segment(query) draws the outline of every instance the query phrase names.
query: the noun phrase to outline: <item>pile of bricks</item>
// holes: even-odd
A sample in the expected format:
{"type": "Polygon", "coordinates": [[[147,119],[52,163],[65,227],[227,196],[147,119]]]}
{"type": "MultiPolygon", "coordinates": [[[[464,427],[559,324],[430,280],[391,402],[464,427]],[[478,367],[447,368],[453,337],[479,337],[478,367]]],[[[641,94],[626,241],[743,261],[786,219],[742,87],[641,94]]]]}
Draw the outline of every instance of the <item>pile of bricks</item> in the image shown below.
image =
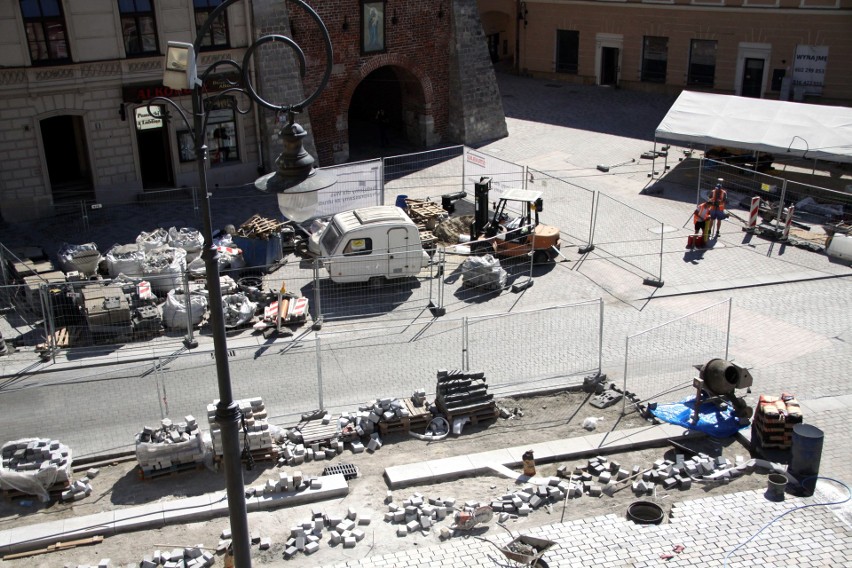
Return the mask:
{"type": "Polygon", "coordinates": [[[195,547],[177,548],[170,551],[163,551],[157,550],[151,555],[146,555],[139,564],[140,568],[156,568],[161,566],[164,568],[200,568],[212,566],[215,562],[215,557],[213,553],[199,546],[195,547]]]}
{"type": "Polygon", "coordinates": [[[450,422],[457,417],[470,417],[472,423],[476,424],[480,420],[495,418],[497,414],[496,404],[493,399],[493,395],[488,393],[486,380],[483,372],[467,372],[459,370],[443,370],[437,370],[436,405],[441,412],[445,414],[450,422]]]}
{"type": "Polygon", "coordinates": [[[549,477],[546,484],[529,485],[515,491],[506,493],[491,502],[491,507],[494,512],[499,514],[498,519],[502,522],[508,519],[510,515],[527,516],[535,510],[547,505],[559,502],[565,499],[566,494],[571,497],[580,497],[580,491],[579,484],[555,477],[549,477]]]}
{"type": "Polygon", "coordinates": [[[31,475],[35,479],[40,479],[40,472],[54,468],[56,472],[53,486],[44,488],[50,491],[58,488],[65,489],[71,480],[71,453],[68,447],[56,440],[35,438],[9,442],[5,443],[0,451],[2,459],[2,467],[0,467],[0,487],[6,487],[2,482],[3,471],[13,472],[17,474],[31,475]]]}
{"type": "Polygon", "coordinates": [[[68,488],[60,494],[63,502],[77,501],[89,496],[92,492],[93,489],[90,482],[98,473],[98,469],[90,469],[84,478],[72,482],[68,488]]]}
{"type": "Polygon", "coordinates": [[[359,515],[351,506],[345,516],[337,514],[323,514],[318,511],[312,511],[312,519],[292,528],[290,538],[285,544],[284,558],[289,558],[299,551],[310,554],[318,549],[323,527],[327,529],[329,536],[329,545],[341,545],[345,548],[354,548],[356,544],[364,539],[365,533],[362,527],[370,524],[372,518],[368,515],[359,515]]]}
{"type": "Polygon", "coordinates": [[[176,423],[167,418],[162,420],[159,427],[155,429],[148,426],[143,427],[142,431],[136,435],[136,455],[138,463],[143,475],[148,475],[196,465],[202,462],[204,458],[204,451],[201,442],[201,433],[196,420],[192,415],[184,416],[184,422],[176,423]]]}
{"type": "Polygon", "coordinates": [[[334,424],[329,413],[324,413],[320,418],[305,420],[295,427],[287,430],[279,452],[278,464],[294,466],[300,465],[307,461],[319,461],[330,459],[343,452],[343,442],[338,437],[338,426],[334,424]]]}
{"type": "MultiPolygon", "coordinates": [[[[254,456],[260,457],[267,454],[275,454],[273,439],[267,418],[267,413],[261,397],[234,401],[239,407],[243,417],[243,421],[240,425],[240,432],[239,439],[241,451],[245,449],[247,439],[248,449],[254,456]]],[[[208,419],[214,455],[217,459],[221,459],[223,451],[221,430],[216,422],[216,410],[217,400],[207,406],[208,419]]]]}
{"type": "Polygon", "coordinates": [[[771,449],[788,450],[792,447],[792,435],[795,424],[802,423],[803,417],[799,403],[792,394],[782,393],[780,397],[765,395],[760,396],[758,405],[753,418],[752,427],[752,441],[761,448],[771,449]]]}
{"type": "Polygon", "coordinates": [[[455,504],[455,499],[451,498],[432,497],[428,498],[419,493],[415,493],[409,497],[403,500],[401,504],[394,502],[390,491],[386,498],[388,509],[383,518],[386,522],[397,525],[397,537],[404,537],[411,533],[421,531],[430,531],[432,526],[453,515],[455,504]]]}

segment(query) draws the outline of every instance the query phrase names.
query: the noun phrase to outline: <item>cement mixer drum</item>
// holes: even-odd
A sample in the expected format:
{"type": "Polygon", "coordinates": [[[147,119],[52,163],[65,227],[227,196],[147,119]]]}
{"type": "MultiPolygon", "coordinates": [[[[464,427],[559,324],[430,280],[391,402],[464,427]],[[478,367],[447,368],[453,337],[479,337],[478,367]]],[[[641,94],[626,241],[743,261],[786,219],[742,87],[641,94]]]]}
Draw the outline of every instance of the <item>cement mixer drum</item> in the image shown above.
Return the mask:
{"type": "Polygon", "coordinates": [[[717,358],[711,360],[705,364],[700,373],[700,378],[703,380],[705,389],[714,395],[726,395],[733,394],[736,389],[743,389],[752,386],[753,379],[748,370],[723,359],[717,358]]]}

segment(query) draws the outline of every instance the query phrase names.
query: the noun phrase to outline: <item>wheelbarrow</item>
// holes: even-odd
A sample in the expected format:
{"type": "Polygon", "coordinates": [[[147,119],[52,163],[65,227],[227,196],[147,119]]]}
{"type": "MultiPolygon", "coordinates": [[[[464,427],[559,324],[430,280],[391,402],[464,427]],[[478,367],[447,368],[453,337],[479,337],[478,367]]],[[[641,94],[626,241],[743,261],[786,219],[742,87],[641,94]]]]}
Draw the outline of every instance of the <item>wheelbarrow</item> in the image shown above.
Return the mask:
{"type": "Polygon", "coordinates": [[[484,537],[475,537],[490,543],[496,547],[510,560],[523,566],[527,566],[533,568],[546,568],[546,564],[541,559],[545,552],[557,544],[553,541],[538,538],[526,535],[520,535],[502,547],[484,537]]]}

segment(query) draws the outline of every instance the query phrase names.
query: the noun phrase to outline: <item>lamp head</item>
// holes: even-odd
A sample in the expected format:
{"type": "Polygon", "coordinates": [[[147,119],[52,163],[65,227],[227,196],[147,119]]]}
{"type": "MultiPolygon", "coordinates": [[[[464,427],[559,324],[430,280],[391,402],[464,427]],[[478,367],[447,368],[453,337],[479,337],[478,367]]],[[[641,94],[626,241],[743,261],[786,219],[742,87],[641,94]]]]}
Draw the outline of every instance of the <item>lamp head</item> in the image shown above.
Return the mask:
{"type": "Polygon", "coordinates": [[[333,173],[315,168],[315,159],[303,148],[303,140],[307,134],[303,127],[294,121],[295,116],[292,110],[288,115],[288,121],[278,134],[283,142],[283,150],[276,160],[276,171],[256,179],[255,186],[262,191],[271,191],[277,194],[279,209],[284,216],[295,222],[302,222],[312,217],[318,204],[318,191],[336,184],[336,177],[333,173]]]}
{"type": "Polygon", "coordinates": [[[198,81],[194,48],[193,44],[181,42],[169,41],[165,61],[164,75],[163,82],[164,86],[177,90],[189,89],[194,88],[198,81]]]}

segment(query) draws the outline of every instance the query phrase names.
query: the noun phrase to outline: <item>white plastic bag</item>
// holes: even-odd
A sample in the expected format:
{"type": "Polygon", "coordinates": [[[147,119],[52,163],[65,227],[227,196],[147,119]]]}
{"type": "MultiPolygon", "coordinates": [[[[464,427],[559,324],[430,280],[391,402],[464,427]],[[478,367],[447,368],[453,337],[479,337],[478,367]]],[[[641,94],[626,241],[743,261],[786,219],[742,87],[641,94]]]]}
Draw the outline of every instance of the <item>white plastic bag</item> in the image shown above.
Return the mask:
{"type": "Polygon", "coordinates": [[[75,245],[64,243],[59,250],[58,255],[61,271],[66,272],[76,271],[86,276],[92,275],[96,273],[102,257],[95,243],[88,243],[79,245],[75,245]]]}
{"type": "Polygon", "coordinates": [[[123,274],[131,278],[142,276],[142,263],[144,259],[144,252],[140,250],[139,245],[135,244],[126,244],[122,245],[116,244],[105,254],[106,262],[110,278],[116,278],[119,274],[123,274]]]}
{"type": "Polygon", "coordinates": [[[582,423],[582,427],[587,430],[592,431],[596,429],[598,422],[604,421],[604,417],[587,417],[582,423]]]}
{"type": "Polygon", "coordinates": [[[225,325],[226,328],[234,328],[249,322],[254,316],[256,309],[256,304],[250,301],[245,294],[239,293],[223,297],[223,306],[225,325]]]}
{"type": "Polygon", "coordinates": [[[175,227],[171,227],[168,232],[169,236],[169,245],[173,247],[185,249],[186,253],[186,261],[189,262],[200,256],[203,245],[203,238],[198,230],[184,227],[179,229],[175,227]]]}
{"type": "Polygon", "coordinates": [[[182,279],[182,274],[186,267],[186,250],[179,248],[167,247],[147,250],[143,264],[143,276],[150,282],[153,293],[167,294],[170,290],[181,287],[182,279]]]}
{"type": "Polygon", "coordinates": [[[142,232],[136,237],[136,242],[143,251],[159,248],[168,244],[169,240],[169,234],[164,228],[157,228],[150,232],[142,232]]]}
{"type": "MultiPolygon", "coordinates": [[[[163,313],[163,323],[165,327],[172,329],[178,329],[185,328],[187,324],[187,309],[185,295],[180,291],[173,290],[169,292],[162,309],[163,313]]],[[[202,321],[207,305],[207,300],[205,296],[194,294],[190,294],[189,308],[191,325],[196,326],[202,321]]]]}

